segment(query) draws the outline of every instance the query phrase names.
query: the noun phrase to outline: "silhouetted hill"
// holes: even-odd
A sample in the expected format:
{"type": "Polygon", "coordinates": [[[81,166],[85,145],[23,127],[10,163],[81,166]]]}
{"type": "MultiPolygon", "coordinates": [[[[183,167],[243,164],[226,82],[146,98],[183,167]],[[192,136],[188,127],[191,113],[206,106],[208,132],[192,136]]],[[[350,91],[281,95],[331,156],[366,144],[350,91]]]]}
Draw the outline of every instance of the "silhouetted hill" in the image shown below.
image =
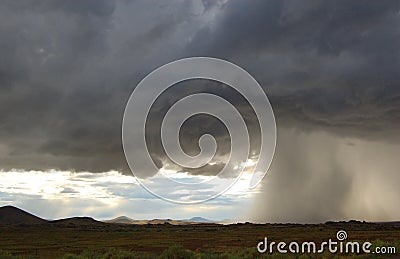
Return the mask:
{"type": "Polygon", "coordinates": [[[25,211],[15,207],[11,206],[2,206],[4,207],[0,207],[0,225],[5,225],[26,224],[42,224],[47,223],[47,221],[43,219],[25,211]]]}
{"type": "Polygon", "coordinates": [[[50,223],[54,224],[67,225],[77,225],[75,226],[84,225],[102,225],[106,223],[102,222],[101,222],[94,219],[90,217],[71,217],[73,218],[68,218],[50,221],[50,223]]]}
{"type": "Polygon", "coordinates": [[[15,225],[22,224],[26,225],[43,224],[49,224],[72,225],[102,225],[105,223],[97,221],[92,218],[88,217],[77,217],[55,220],[49,221],[36,216],[21,209],[11,206],[0,207],[0,225],[15,225]]]}
{"type": "Polygon", "coordinates": [[[45,224],[68,225],[80,226],[89,225],[103,225],[107,223],[125,224],[148,225],[158,225],[162,224],[179,225],[185,225],[207,223],[214,223],[213,221],[200,217],[194,217],[188,220],[159,219],[145,220],[134,220],[130,218],[125,216],[121,216],[114,219],[101,222],[94,219],[90,217],[76,217],[54,220],[46,220],[31,214],[21,209],[11,206],[0,207],[0,225],[12,225],[23,224],[27,225],[38,224],[45,224]]]}

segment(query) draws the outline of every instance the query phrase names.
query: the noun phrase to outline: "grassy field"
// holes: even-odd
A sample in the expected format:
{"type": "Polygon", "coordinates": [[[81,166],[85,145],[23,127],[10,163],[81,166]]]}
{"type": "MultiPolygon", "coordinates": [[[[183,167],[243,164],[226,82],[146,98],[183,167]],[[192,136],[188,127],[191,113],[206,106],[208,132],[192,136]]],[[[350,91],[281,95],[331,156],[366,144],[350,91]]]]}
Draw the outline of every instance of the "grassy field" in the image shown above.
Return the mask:
{"type": "MultiPolygon", "coordinates": [[[[34,225],[0,226],[0,258],[125,258],[265,258],[285,258],[289,257],[277,253],[260,255],[256,249],[256,245],[267,236],[268,240],[277,242],[284,241],[288,242],[295,241],[312,241],[319,243],[331,239],[336,241],[336,231],[343,229],[347,231],[349,241],[369,241],[375,245],[384,246],[395,246],[397,254],[377,256],[373,255],[377,258],[395,258],[399,256],[400,246],[400,226],[351,222],[353,223],[335,223],[315,225],[277,224],[256,225],[252,224],[221,225],[205,224],[181,226],[165,225],[118,225],[114,224],[92,225],[52,224],[34,225]]],[[[311,254],[291,254],[292,258],[334,258],[338,256],[325,253],[321,255],[311,254]]],[[[370,255],[359,255],[356,257],[374,258],[370,255]]],[[[355,255],[341,255],[340,257],[352,257],[355,255]]]]}

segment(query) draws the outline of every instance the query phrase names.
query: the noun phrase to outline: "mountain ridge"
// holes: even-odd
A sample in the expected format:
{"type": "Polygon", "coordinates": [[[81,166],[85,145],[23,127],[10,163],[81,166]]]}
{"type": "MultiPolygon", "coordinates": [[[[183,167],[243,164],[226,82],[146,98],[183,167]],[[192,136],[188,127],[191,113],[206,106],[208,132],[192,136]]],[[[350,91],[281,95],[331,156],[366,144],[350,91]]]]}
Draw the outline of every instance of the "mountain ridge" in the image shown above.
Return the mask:
{"type": "Polygon", "coordinates": [[[205,218],[197,216],[195,217],[193,217],[188,220],[190,221],[197,222],[210,223],[215,222],[215,221],[205,218]]]}
{"type": "Polygon", "coordinates": [[[35,215],[25,211],[19,208],[9,205],[1,207],[0,208],[0,225],[4,225],[25,224],[43,224],[47,222],[46,220],[39,217],[35,215]]]}
{"type": "Polygon", "coordinates": [[[180,225],[203,224],[207,223],[210,224],[216,224],[218,223],[201,217],[194,217],[190,219],[181,220],[167,219],[136,220],[130,218],[126,216],[120,216],[110,220],[99,221],[91,217],[84,216],[64,218],[61,219],[49,220],[44,219],[24,210],[10,205],[0,207],[0,225],[16,225],[25,224],[29,225],[36,224],[47,224],[70,225],[97,225],[112,224],[153,225],[165,224],[176,225],[180,225]]]}
{"type": "Polygon", "coordinates": [[[23,224],[28,225],[49,224],[76,225],[94,225],[105,224],[90,217],[74,217],[52,220],[48,220],[44,219],[24,210],[14,206],[8,205],[0,207],[0,225],[19,225],[23,224]]]}

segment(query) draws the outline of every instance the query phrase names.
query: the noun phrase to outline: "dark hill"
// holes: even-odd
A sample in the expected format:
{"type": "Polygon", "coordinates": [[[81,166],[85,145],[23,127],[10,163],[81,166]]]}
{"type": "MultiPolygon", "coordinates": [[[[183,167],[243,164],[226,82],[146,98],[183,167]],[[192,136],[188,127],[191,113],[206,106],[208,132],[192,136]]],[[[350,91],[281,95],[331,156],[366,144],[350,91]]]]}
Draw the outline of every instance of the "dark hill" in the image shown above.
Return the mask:
{"type": "Polygon", "coordinates": [[[6,225],[27,224],[42,224],[47,222],[47,221],[41,218],[27,212],[18,208],[11,206],[2,206],[4,207],[0,207],[0,225],[6,225]]]}
{"type": "Polygon", "coordinates": [[[41,224],[47,224],[70,225],[80,226],[87,225],[103,225],[104,223],[97,221],[92,218],[88,217],[77,217],[48,221],[27,212],[18,208],[11,206],[0,207],[0,225],[17,225],[22,224],[26,225],[41,224]]]}
{"type": "Polygon", "coordinates": [[[105,223],[98,221],[90,217],[71,217],[73,218],[68,218],[50,221],[50,223],[54,224],[65,225],[73,225],[77,226],[90,225],[104,225],[105,223]]]}

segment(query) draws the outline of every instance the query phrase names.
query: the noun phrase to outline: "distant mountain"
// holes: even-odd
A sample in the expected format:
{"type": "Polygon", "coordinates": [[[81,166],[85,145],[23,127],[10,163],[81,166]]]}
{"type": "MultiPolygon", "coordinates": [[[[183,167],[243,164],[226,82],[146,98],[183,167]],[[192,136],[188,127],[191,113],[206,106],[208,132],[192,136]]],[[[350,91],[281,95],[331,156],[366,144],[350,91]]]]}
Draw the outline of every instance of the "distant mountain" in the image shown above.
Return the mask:
{"type": "Polygon", "coordinates": [[[73,218],[68,218],[50,221],[48,222],[52,224],[69,225],[81,226],[86,225],[104,225],[105,223],[98,221],[90,217],[71,217],[73,218]]]}
{"type": "Polygon", "coordinates": [[[126,216],[122,216],[109,220],[104,221],[104,222],[109,223],[127,224],[131,224],[135,222],[136,221],[126,216]]]}
{"type": "Polygon", "coordinates": [[[104,221],[105,223],[122,224],[144,225],[158,225],[162,224],[179,225],[183,225],[196,224],[196,222],[194,222],[183,220],[163,219],[142,220],[134,220],[128,217],[124,216],[122,216],[109,220],[104,221]]]}
{"type": "Polygon", "coordinates": [[[145,225],[147,224],[150,225],[168,224],[172,225],[189,225],[194,224],[211,223],[216,223],[216,222],[200,217],[194,217],[190,219],[181,220],[167,219],[162,219],[140,220],[135,220],[125,216],[121,216],[110,220],[106,220],[102,222],[108,223],[121,224],[126,224],[145,225]]]}
{"type": "Polygon", "coordinates": [[[47,223],[47,221],[43,219],[25,211],[15,207],[11,206],[2,206],[4,207],[0,207],[0,225],[5,225],[26,224],[42,224],[47,223]]]}
{"type": "Polygon", "coordinates": [[[188,221],[200,223],[210,223],[214,222],[214,221],[201,217],[192,217],[192,218],[188,220],[188,221]]]}
{"type": "Polygon", "coordinates": [[[101,222],[94,219],[90,217],[76,217],[54,220],[46,220],[31,214],[21,209],[11,206],[0,207],[0,225],[10,225],[25,224],[29,225],[34,224],[47,224],[66,225],[73,226],[96,225],[103,225],[107,223],[122,224],[150,225],[168,224],[173,225],[209,224],[215,224],[218,223],[205,218],[199,217],[194,217],[190,219],[183,220],[163,219],[141,220],[135,220],[130,218],[126,216],[122,216],[109,220],[101,222]]]}

